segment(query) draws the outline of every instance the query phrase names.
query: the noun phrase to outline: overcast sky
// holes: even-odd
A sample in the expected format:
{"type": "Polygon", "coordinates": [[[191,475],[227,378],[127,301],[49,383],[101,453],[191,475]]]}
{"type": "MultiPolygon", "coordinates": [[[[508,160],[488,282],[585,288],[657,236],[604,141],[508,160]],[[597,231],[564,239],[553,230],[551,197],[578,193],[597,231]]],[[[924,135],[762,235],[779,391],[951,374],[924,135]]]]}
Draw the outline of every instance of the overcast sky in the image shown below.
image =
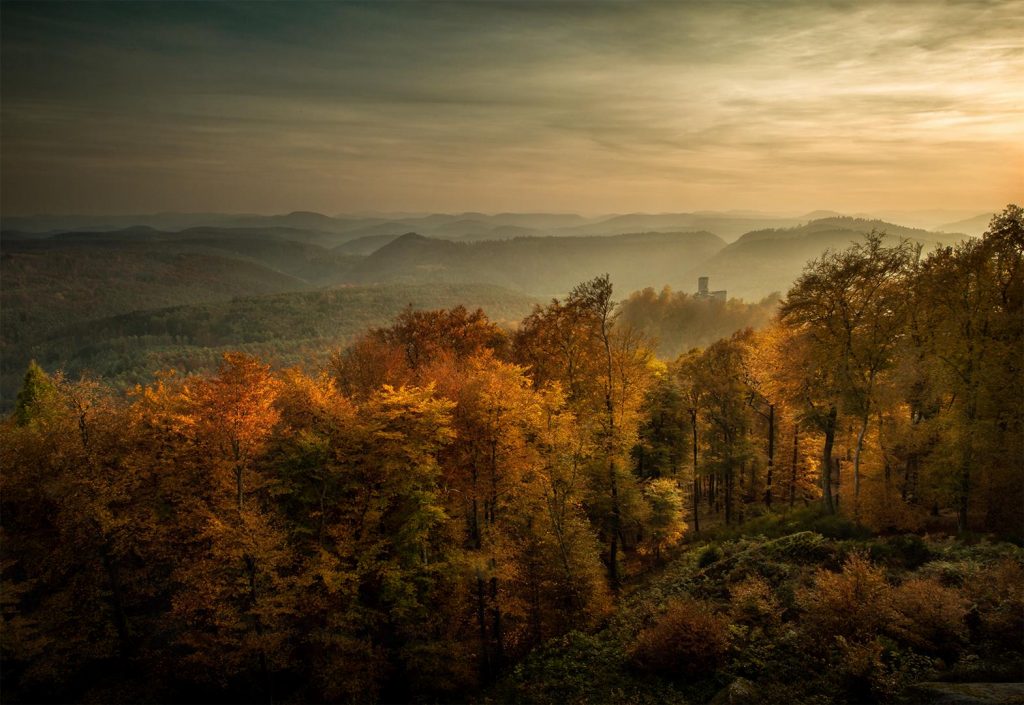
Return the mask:
{"type": "Polygon", "coordinates": [[[1024,2],[715,2],[417,3],[255,2],[2,3],[2,207],[5,214],[183,211],[574,211],[588,213],[748,209],[795,213],[823,207],[847,212],[937,208],[981,213],[1024,198],[1024,2]]]}

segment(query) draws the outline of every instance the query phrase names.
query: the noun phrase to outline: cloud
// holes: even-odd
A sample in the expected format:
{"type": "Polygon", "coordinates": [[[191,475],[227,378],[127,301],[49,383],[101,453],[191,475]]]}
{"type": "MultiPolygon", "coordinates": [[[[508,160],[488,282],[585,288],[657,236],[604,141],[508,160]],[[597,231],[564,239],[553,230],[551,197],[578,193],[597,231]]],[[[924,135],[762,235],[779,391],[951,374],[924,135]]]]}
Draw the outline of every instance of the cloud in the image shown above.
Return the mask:
{"type": "Polygon", "coordinates": [[[675,210],[697,208],[927,207],[935,203],[988,209],[1024,190],[1024,107],[1018,97],[1024,71],[1024,2],[902,3],[655,3],[147,3],[3,5],[3,203],[5,211],[219,209],[255,210],[478,209],[675,210]]]}

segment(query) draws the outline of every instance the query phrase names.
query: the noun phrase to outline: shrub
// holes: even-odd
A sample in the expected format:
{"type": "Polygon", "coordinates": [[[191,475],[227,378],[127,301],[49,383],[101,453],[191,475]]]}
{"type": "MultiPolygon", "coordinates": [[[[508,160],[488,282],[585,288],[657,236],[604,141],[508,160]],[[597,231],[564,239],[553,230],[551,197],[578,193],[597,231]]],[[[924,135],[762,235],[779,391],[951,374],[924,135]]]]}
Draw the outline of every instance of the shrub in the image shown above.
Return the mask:
{"type": "Polygon", "coordinates": [[[916,570],[931,559],[933,555],[927,544],[919,536],[912,534],[901,534],[889,538],[883,542],[872,545],[871,550],[872,557],[878,560],[883,560],[891,565],[909,570],[916,570]]]}
{"type": "Polygon", "coordinates": [[[945,586],[950,587],[963,587],[977,570],[977,565],[965,560],[933,560],[924,565],[917,572],[918,577],[924,577],[933,578],[945,586]]]}
{"type": "Polygon", "coordinates": [[[698,566],[702,569],[711,565],[720,560],[723,556],[722,550],[715,544],[711,544],[702,551],[698,560],[698,566]]]}
{"type": "Polygon", "coordinates": [[[805,632],[815,645],[831,646],[835,636],[850,641],[866,641],[871,639],[898,616],[893,605],[893,591],[880,569],[872,565],[864,554],[854,552],[845,560],[840,574],[821,569],[816,572],[813,588],[802,590],[798,596],[798,604],[806,612],[803,621],[805,632]]]}
{"type": "Polygon", "coordinates": [[[671,678],[683,676],[710,675],[724,664],[729,648],[730,623],[728,619],[713,612],[708,603],[689,599],[676,599],[669,603],[665,611],[652,626],[640,631],[630,651],[631,662],[642,670],[671,678]]]}
{"type": "Polygon", "coordinates": [[[821,534],[809,531],[804,531],[776,539],[765,544],[762,550],[768,555],[780,560],[789,560],[804,563],[817,563],[830,555],[831,551],[827,541],[821,534]]]}
{"type": "Polygon", "coordinates": [[[851,693],[857,700],[866,702],[873,699],[886,673],[886,667],[882,660],[883,646],[879,640],[874,638],[864,641],[857,640],[849,641],[839,635],[836,640],[841,655],[837,664],[839,673],[845,682],[844,689],[851,693]]]}
{"type": "Polygon", "coordinates": [[[915,570],[930,560],[934,556],[927,543],[919,536],[915,534],[903,534],[890,538],[889,542],[903,561],[905,568],[915,570]]]}
{"type": "Polygon", "coordinates": [[[781,620],[782,608],[771,588],[761,577],[753,576],[730,588],[731,602],[730,606],[732,618],[736,621],[752,626],[770,627],[778,625],[781,620]]]}
{"type": "Polygon", "coordinates": [[[724,573],[724,580],[730,583],[739,583],[751,578],[763,578],[774,584],[780,584],[788,580],[792,575],[795,569],[792,563],[772,560],[768,554],[752,551],[741,553],[732,563],[731,569],[724,573]]]}
{"type": "Polygon", "coordinates": [[[847,641],[839,637],[837,643],[839,656],[836,662],[837,674],[840,678],[841,688],[853,702],[888,702],[894,700],[913,683],[925,679],[933,673],[930,659],[912,652],[893,649],[889,640],[876,638],[865,641],[847,641]]]}
{"type": "Polygon", "coordinates": [[[937,578],[911,578],[896,588],[893,594],[895,608],[901,617],[891,628],[892,635],[925,652],[950,655],[956,652],[967,636],[965,618],[967,611],[966,601],[958,590],[943,586],[937,578]]]}
{"type": "Polygon", "coordinates": [[[1020,650],[1024,640],[1024,567],[1017,560],[1007,557],[981,570],[965,583],[965,593],[974,603],[980,619],[981,635],[1015,650],[1020,650]]]}
{"type": "Polygon", "coordinates": [[[810,525],[811,530],[818,533],[827,538],[844,540],[849,539],[867,539],[872,535],[869,529],[837,514],[823,515],[812,521],[810,525]]]}

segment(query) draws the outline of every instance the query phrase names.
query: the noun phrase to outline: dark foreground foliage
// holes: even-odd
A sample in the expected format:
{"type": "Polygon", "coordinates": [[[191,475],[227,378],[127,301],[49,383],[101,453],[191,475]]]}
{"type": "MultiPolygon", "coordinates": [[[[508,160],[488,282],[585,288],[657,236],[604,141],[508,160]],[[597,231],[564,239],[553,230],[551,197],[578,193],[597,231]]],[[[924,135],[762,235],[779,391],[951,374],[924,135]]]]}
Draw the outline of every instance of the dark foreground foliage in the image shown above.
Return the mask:
{"type": "Polygon", "coordinates": [[[489,695],[490,702],[555,703],[702,703],[717,697],[736,703],[824,703],[917,702],[910,686],[921,681],[1020,681],[1024,667],[1024,550],[1012,544],[982,541],[973,544],[903,535],[870,539],[829,539],[815,532],[805,531],[776,538],[755,537],[692,545],[666,567],[663,572],[625,597],[615,615],[598,632],[573,632],[537,650],[489,695]]]}

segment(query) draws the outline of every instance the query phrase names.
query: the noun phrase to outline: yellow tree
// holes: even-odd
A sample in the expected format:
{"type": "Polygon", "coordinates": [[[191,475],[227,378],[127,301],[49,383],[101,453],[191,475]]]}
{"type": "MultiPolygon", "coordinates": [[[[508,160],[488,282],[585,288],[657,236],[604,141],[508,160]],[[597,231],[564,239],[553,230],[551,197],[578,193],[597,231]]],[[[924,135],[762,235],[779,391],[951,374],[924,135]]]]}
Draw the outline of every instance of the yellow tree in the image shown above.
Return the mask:
{"type": "Polygon", "coordinates": [[[905,330],[908,312],[906,290],[913,264],[920,250],[905,241],[889,246],[883,245],[883,233],[872,232],[864,240],[839,253],[827,253],[809,264],[789,292],[780,309],[781,320],[787,325],[798,331],[813,351],[816,363],[826,368],[835,385],[838,401],[846,405],[859,424],[853,459],[855,516],[859,516],[860,472],[861,456],[870,418],[875,409],[879,376],[894,364],[895,354],[905,330]]]}
{"type": "Polygon", "coordinates": [[[805,330],[791,327],[778,320],[760,334],[756,366],[761,370],[758,375],[769,394],[787,408],[792,424],[792,440],[790,464],[790,505],[794,503],[799,480],[799,467],[803,452],[801,448],[801,431],[821,433],[822,441],[818,464],[818,483],[821,489],[823,508],[831,514],[836,509],[832,483],[833,469],[833,453],[838,422],[838,407],[836,381],[829,368],[818,364],[813,347],[805,330]]]}
{"type": "Polygon", "coordinates": [[[187,662],[194,665],[193,676],[226,685],[257,670],[261,679],[254,693],[273,697],[273,672],[286,662],[288,637],[285,628],[292,605],[286,537],[272,500],[272,487],[260,466],[280,414],[274,405],[280,385],[268,367],[256,359],[239,353],[228,353],[216,376],[191,382],[182,388],[177,412],[171,420],[175,432],[183,440],[164,461],[170,461],[174,474],[166,478],[165,497],[176,505],[178,551],[185,555],[173,577],[172,617],[177,620],[181,643],[188,651],[187,662]]]}
{"type": "Polygon", "coordinates": [[[630,512],[642,507],[639,490],[629,466],[628,453],[635,444],[640,405],[653,376],[650,366],[652,355],[646,341],[630,328],[618,325],[611,281],[604,275],[574,287],[564,302],[555,300],[545,308],[538,308],[525,320],[516,338],[516,359],[529,366],[536,385],[558,381],[567,392],[570,406],[579,421],[587,426],[590,434],[592,492],[588,508],[608,547],[607,560],[609,579],[613,589],[618,589],[620,578],[619,554],[630,528],[639,526],[630,512]]]}
{"type": "MultiPolygon", "coordinates": [[[[1022,385],[1024,322],[1024,210],[1012,204],[994,218],[984,237],[934,252],[921,264],[915,283],[924,309],[925,350],[937,375],[934,383],[943,390],[953,422],[946,434],[951,452],[956,455],[954,489],[959,531],[966,531],[976,469],[990,469],[1000,476],[1003,497],[1021,498],[1021,459],[1024,449],[1020,404],[1022,385]]],[[[1016,510],[1011,510],[1006,516],[1015,522],[1016,510]]]]}

